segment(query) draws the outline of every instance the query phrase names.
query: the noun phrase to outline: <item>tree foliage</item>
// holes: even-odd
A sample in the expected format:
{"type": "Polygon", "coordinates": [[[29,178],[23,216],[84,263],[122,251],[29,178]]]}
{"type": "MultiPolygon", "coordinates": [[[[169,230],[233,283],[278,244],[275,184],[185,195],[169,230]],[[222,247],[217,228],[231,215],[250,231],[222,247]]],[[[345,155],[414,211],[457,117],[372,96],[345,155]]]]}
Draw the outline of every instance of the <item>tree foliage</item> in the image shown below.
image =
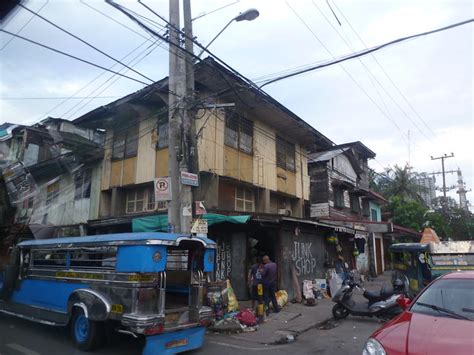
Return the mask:
{"type": "Polygon", "coordinates": [[[389,203],[386,209],[391,214],[393,223],[406,227],[411,228],[418,231],[422,229],[425,221],[425,214],[427,210],[421,203],[415,200],[408,201],[404,200],[399,196],[394,196],[390,198],[389,203]]]}

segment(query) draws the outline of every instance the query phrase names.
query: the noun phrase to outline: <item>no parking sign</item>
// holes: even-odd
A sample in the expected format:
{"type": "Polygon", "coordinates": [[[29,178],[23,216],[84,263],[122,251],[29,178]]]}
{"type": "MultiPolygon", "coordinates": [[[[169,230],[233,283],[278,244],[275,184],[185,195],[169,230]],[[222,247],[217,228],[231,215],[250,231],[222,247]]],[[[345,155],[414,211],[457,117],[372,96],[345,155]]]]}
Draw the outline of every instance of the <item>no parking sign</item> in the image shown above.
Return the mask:
{"type": "Polygon", "coordinates": [[[155,201],[168,201],[172,199],[171,192],[171,185],[170,178],[168,177],[159,177],[161,178],[156,178],[154,179],[154,183],[155,201]]]}

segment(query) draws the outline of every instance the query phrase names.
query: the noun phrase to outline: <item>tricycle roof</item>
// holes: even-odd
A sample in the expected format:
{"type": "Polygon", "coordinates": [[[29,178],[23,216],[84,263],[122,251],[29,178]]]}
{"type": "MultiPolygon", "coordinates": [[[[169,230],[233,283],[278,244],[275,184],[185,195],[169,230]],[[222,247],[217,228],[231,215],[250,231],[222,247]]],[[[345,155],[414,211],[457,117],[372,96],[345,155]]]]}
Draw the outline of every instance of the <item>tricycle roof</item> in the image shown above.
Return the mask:
{"type": "Polygon", "coordinates": [[[77,246],[92,245],[110,245],[114,246],[125,245],[162,245],[177,246],[184,240],[200,242],[205,248],[216,248],[216,244],[213,240],[203,237],[199,237],[188,234],[179,234],[155,232],[143,232],[141,233],[124,233],[97,235],[87,236],[69,237],[35,240],[30,240],[24,241],[18,244],[19,247],[43,247],[48,246],[52,247],[65,248],[77,246]]]}
{"type": "Polygon", "coordinates": [[[390,252],[423,252],[428,250],[429,246],[428,244],[412,243],[398,243],[390,246],[389,249],[390,252]]]}

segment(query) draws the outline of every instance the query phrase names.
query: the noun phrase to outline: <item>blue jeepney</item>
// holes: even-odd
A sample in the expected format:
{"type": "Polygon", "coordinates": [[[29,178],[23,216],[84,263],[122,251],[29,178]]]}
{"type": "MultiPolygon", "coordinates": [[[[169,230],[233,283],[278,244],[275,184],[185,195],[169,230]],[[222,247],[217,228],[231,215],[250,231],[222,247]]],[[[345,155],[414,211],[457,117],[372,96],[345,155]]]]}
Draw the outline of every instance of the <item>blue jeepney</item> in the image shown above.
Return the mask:
{"type": "Polygon", "coordinates": [[[9,264],[0,271],[0,312],[51,325],[69,326],[74,344],[81,350],[91,350],[99,346],[104,339],[105,327],[111,327],[118,332],[147,339],[142,354],[170,354],[198,348],[202,346],[206,326],[212,320],[212,309],[203,305],[205,283],[211,279],[214,269],[215,243],[210,239],[187,235],[164,233],[124,233],[115,234],[23,241],[11,251],[9,264]]]}

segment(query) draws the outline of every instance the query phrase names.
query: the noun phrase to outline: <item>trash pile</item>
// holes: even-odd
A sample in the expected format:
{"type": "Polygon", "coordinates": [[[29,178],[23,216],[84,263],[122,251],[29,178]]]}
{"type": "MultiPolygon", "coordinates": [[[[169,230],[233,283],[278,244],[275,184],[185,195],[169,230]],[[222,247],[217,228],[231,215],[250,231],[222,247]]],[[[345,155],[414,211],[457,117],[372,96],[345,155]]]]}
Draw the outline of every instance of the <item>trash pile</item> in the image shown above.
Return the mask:
{"type": "Polygon", "coordinates": [[[327,298],[327,284],[325,279],[316,279],[312,280],[303,280],[303,290],[304,304],[308,306],[313,306],[317,305],[317,299],[327,298]]]}
{"type": "MultiPolygon", "coordinates": [[[[233,289],[229,280],[208,283],[207,291],[207,298],[208,306],[213,309],[215,317],[213,324],[208,329],[211,331],[221,333],[229,333],[252,332],[258,330],[257,317],[255,311],[249,308],[245,308],[239,311],[239,305],[233,289]]],[[[288,301],[288,293],[284,290],[280,290],[276,292],[276,298],[280,308],[284,307],[288,301]]]]}

